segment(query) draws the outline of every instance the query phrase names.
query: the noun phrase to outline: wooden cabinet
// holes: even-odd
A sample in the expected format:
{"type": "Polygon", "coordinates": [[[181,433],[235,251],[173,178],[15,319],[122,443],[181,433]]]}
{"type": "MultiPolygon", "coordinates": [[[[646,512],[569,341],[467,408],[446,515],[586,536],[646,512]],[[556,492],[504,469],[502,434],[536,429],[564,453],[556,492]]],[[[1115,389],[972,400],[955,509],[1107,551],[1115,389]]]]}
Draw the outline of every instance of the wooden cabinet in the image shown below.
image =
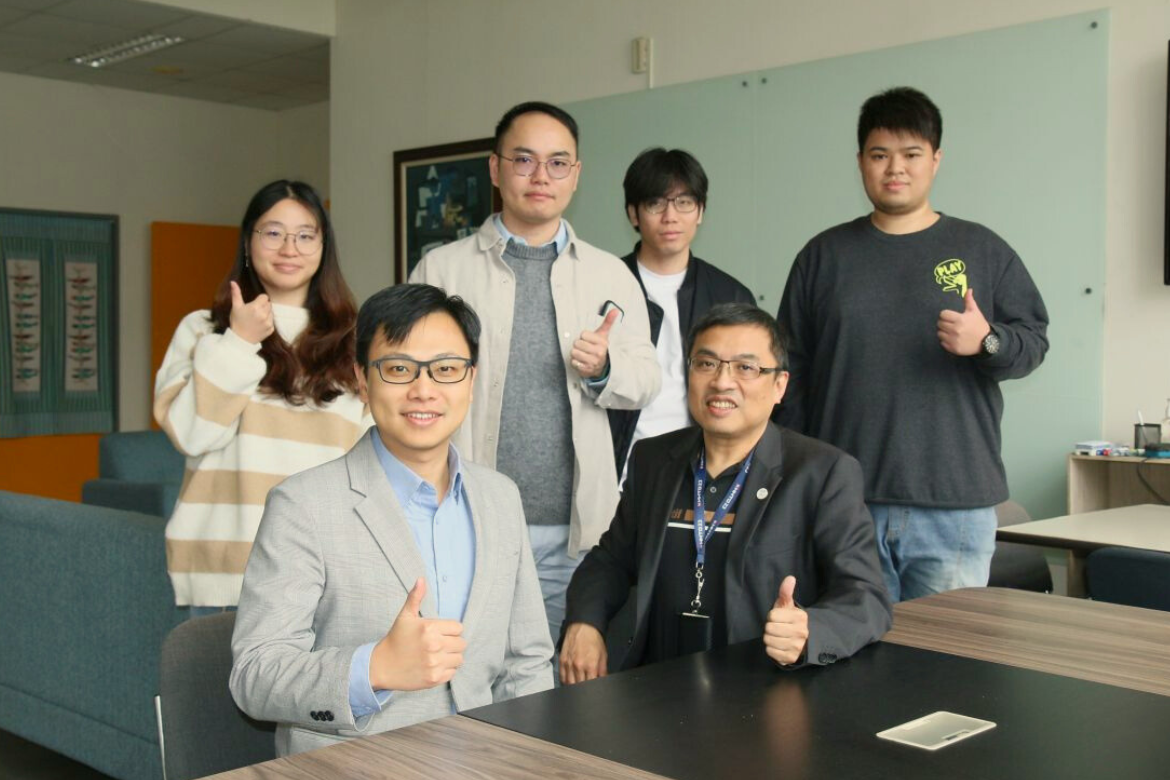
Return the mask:
{"type": "Polygon", "coordinates": [[[1075,514],[1138,504],[1161,504],[1170,498],[1170,458],[1148,459],[1137,457],[1090,456],[1073,454],[1068,456],[1068,514],[1075,514]],[[1148,488],[1142,481],[1142,477],[1150,484],[1148,488]]]}

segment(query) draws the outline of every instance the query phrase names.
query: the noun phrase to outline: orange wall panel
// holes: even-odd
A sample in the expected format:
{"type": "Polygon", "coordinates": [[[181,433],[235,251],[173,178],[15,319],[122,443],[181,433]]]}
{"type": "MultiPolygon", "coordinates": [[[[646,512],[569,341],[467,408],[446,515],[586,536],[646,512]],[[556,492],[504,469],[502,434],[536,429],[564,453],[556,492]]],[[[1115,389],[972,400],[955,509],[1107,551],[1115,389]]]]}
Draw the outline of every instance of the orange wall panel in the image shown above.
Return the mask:
{"type": "Polygon", "coordinates": [[[216,290],[231,268],[237,250],[239,227],[162,222],[154,222],[151,226],[151,356],[150,389],[153,398],[154,379],[175,330],[184,316],[193,311],[209,308],[216,290]]]}
{"type": "Polygon", "coordinates": [[[98,477],[98,444],[101,434],[80,434],[76,435],[40,436],[0,440],[0,489],[9,491],[43,496],[70,501],[80,501],[83,482],[98,477]]]}

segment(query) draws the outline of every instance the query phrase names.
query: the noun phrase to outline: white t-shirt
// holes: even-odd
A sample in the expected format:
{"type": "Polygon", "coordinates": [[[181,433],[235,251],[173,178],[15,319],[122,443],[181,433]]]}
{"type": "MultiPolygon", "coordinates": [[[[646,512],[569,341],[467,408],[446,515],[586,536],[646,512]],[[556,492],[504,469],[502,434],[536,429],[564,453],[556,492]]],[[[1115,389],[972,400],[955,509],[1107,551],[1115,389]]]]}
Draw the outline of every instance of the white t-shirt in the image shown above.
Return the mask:
{"type": "MultiPolygon", "coordinates": [[[[677,300],[677,294],[686,276],[686,271],[669,275],[659,275],[649,270],[639,262],[638,268],[649,299],[663,309],[663,318],[656,348],[658,361],[662,370],[661,391],[651,404],[641,410],[630,447],[640,439],[677,430],[690,424],[687,402],[683,346],[677,300]]],[[[620,484],[624,484],[628,467],[628,452],[620,484]]]]}

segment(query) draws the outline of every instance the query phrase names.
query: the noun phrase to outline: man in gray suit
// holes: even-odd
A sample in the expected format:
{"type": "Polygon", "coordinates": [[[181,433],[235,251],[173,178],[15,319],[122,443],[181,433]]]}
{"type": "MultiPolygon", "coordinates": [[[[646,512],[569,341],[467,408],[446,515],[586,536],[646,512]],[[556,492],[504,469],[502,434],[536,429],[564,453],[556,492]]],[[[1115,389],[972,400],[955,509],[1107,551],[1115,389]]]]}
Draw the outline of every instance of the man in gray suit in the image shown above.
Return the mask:
{"type": "Polygon", "coordinates": [[[460,459],[449,440],[466,415],[471,400],[480,329],[478,317],[464,301],[430,285],[398,285],[373,295],[358,315],[356,372],[363,401],[369,405],[376,425],[345,457],[290,477],[270,492],[245,575],[232,645],[234,663],[229,686],[238,705],[253,718],[278,722],[277,753],[287,755],[551,688],[553,650],[517,487],[503,475],[460,459]]]}

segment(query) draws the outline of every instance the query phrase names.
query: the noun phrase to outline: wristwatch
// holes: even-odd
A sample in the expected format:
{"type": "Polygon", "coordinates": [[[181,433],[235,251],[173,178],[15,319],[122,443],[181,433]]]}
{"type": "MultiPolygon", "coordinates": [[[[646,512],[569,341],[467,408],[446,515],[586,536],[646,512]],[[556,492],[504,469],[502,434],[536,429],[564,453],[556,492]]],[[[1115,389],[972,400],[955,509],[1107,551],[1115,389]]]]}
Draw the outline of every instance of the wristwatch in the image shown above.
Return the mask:
{"type": "Polygon", "coordinates": [[[1000,348],[1001,344],[999,337],[992,328],[982,341],[980,355],[983,356],[991,356],[997,354],[1000,348]]]}

